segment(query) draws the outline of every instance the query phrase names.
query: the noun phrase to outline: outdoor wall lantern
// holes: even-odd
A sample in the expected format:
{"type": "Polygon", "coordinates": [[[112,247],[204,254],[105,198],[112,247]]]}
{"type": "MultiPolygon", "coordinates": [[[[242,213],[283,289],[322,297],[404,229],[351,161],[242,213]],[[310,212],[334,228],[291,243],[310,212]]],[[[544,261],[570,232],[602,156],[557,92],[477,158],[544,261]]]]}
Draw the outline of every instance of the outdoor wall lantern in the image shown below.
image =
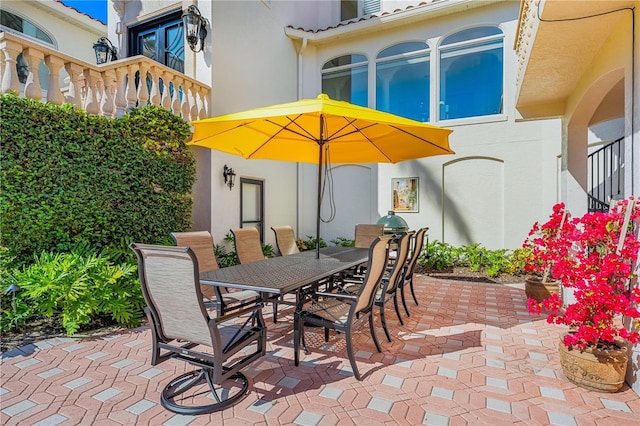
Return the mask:
{"type": "Polygon", "coordinates": [[[183,13],[182,18],[185,33],[188,44],[192,51],[199,52],[203,50],[204,45],[204,41],[207,35],[207,29],[208,23],[207,19],[203,17],[196,5],[190,5],[187,10],[183,13]],[[199,49],[197,47],[199,41],[199,49]]]}
{"type": "Polygon", "coordinates": [[[233,169],[229,167],[226,165],[224,165],[223,172],[224,179],[224,183],[228,186],[230,190],[232,189],[235,183],[235,178],[236,174],[233,169]]]}
{"type": "Polygon", "coordinates": [[[104,37],[100,37],[97,42],[93,46],[96,57],[96,62],[98,65],[103,64],[109,61],[114,61],[118,59],[117,54],[117,50],[115,46],[110,42],[108,38],[104,37]]]}

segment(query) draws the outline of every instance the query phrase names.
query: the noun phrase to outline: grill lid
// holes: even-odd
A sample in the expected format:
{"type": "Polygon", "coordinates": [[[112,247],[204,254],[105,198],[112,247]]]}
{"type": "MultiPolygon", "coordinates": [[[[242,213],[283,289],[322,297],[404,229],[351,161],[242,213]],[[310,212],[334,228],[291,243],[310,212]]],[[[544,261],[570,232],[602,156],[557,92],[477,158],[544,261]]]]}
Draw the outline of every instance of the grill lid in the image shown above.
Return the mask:
{"type": "Polygon", "coordinates": [[[402,233],[406,233],[409,228],[407,223],[404,219],[399,216],[395,215],[395,211],[388,211],[388,213],[386,216],[382,216],[377,222],[377,224],[382,224],[384,227],[384,233],[387,234],[393,233],[397,234],[402,233]]]}

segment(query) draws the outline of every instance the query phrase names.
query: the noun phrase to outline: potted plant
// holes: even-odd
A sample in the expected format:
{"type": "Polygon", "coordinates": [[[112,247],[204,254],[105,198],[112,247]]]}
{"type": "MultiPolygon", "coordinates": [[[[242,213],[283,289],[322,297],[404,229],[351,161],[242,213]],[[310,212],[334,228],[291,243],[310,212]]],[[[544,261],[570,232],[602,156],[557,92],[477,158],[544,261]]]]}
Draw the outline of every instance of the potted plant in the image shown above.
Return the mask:
{"type": "Polygon", "coordinates": [[[619,202],[616,208],[607,213],[588,213],[581,217],[569,219],[567,227],[545,249],[543,260],[551,265],[551,274],[561,279],[562,286],[572,290],[572,303],[564,303],[556,293],[540,302],[529,298],[529,311],[539,315],[544,308],[548,313],[547,322],[568,326],[568,331],[561,337],[560,358],[563,370],[568,379],[577,385],[593,390],[615,392],[623,385],[627,364],[627,343],[640,343],[640,289],[631,285],[637,271],[640,246],[637,227],[640,222],[640,204],[632,198],[619,202]],[[621,322],[624,316],[630,325],[627,329],[621,322]]]}
{"type": "Polygon", "coordinates": [[[551,272],[552,265],[558,252],[567,254],[569,240],[559,237],[571,231],[572,223],[566,219],[570,216],[563,203],[555,204],[548,221],[542,224],[538,222],[534,223],[522,247],[529,254],[524,267],[525,271],[533,275],[526,276],[525,285],[526,296],[540,302],[554,294],[561,296],[560,281],[554,278],[551,272]]]}

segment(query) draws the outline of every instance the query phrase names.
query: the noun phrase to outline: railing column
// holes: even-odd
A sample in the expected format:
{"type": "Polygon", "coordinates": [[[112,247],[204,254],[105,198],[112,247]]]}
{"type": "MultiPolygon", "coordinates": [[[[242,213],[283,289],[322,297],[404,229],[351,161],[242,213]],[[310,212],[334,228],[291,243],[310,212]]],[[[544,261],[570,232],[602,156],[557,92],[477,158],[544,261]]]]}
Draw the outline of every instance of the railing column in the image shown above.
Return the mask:
{"type": "Polygon", "coordinates": [[[101,80],[100,72],[88,69],[83,71],[83,76],[84,74],[87,89],[84,108],[89,114],[97,115],[100,111],[97,97],[98,89],[98,81],[101,80]]]}
{"type": "Polygon", "coordinates": [[[161,101],[161,97],[159,85],[159,70],[155,67],[151,67],[149,73],[151,77],[152,84],[150,94],[150,101],[152,105],[159,106],[161,101]]]}
{"type": "Polygon", "coordinates": [[[119,118],[120,117],[124,116],[127,110],[126,85],[127,68],[123,67],[118,67],[115,71],[116,76],[116,80],[115,107],[115,116],[119,118]]]}
{"type": "Polygon", "coordinates": [[[174,78],[173,83],[173,92],[171,108],[173,113],[176,115],[180,115],[181,108],[180,93],[180,88],[182,84],[182,79],[174,78]]]}
{"type": "Polygon", "coordinates": [[[183,92],[181,104],[181,109],[180,109],[182,117],[185,121],[190,121],[190,111],[189,98],[190,94],[191,82],[187,81],[184,81],[182,86],[183,88],[183,92]]]}
{"type": "Polygon", "coordinates": [[[64,104],[65,100],[60,87],[60,70],[64,65],[64,60],[58,57],[50,55],[46,55],[45,58],[45,63],[49,70],[49,84],[47,92],[47,102],[57,105],[64,104]]]}
{"type": "Polygon", "coordinates": [[[138,85],[138,106],[140,107],[144,106],[148,104],[149,96],[149,89],[147,85],[147,73],[150,67],[147,63],[142,63],[140,66],[139,80],[138,85]]]}
{"type": "Polygon", "coordinates": [[[23,49],[20,44],[7,40],[3,40],[0,44],[0,48],[4,54],[4,67],[2,77],[2,84],[1,89],[2,93],[6,93],[12,91],[20,95],[21,88],[17,72],[17,58],[23,49]]]}
{"type": "Polygon", "coordinates": [[[128,72],[127,77],[127,88],[126,93],[127,107],[128,109],[135,108],[137,103],[137,97],[135,85],[135,75],[138,70],[138,65],[129,65],[127,68],[128,72]]]}
{"type": "Polygon", "coordinates": [[[25,85],[25,91],[24,93],[25,97],[38,100],[42,100],[42,91],[39,79],[39,65],[44,59],[44,55],[42,51],[31,48],[24,49],[23,56],[28,64],[28,69],[29,73],[25,85]]]}
{"type": "Polygon", "coordinates": [[[70,78],[70,82],[69,89],[67,93],[66,98],[67,102],[74,104],[77,108],[82,108],[81,91],[81,84],[80,80],[83,72],[83,67],[78,64],[67,62],[64,66],[70,78]]]}
{"type": "Polygon", "coordinates": [[[114,109],[114,100],[113,95],[114,89],[116,82],[116,74],[114,70],[108,70],[102,73],[102,78],[104,90],[100,105],[101,112],[105,117],[109,118],[113,117],[114,109]]]}
{"type": "Polygon", "coordinates": [[[163,89],[161,101],[161,106],[170,111],[171,103],[171,99],[169,83],[170,83],[170,75],[167,71],[162,74],[163,84],[163,89]]]}

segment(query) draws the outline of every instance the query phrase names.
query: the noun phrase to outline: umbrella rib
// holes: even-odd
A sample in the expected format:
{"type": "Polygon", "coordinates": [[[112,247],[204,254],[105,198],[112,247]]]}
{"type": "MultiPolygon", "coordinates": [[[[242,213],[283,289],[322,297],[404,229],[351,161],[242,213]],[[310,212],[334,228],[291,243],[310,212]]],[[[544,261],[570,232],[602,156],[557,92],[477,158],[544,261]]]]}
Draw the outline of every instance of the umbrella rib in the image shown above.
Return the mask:
{"type": "MultiPolygon", "coordinates": [[[[280,129],[272,135],[252,152],[245,157],[250,159],[267,144],[274,138],[282,132],[286,130],[287,131],[295,134],[307,139],[311,140],[315,140],[312,135],[307,132],[307,134],[302,133],[289,128],[289,125],[294,124],[301,128],[295,121],[288,117],[285,117],[291,122],[285,126],[281,126],[281,125],[269,119],[265,120],[267,122],[276,126],[280,126],[280,129]]],[[[298,118],[302,115],[298,115],[297,119],[298,118]]],[[[245,124],[248,125],[249,123],[245,124]]]]}

